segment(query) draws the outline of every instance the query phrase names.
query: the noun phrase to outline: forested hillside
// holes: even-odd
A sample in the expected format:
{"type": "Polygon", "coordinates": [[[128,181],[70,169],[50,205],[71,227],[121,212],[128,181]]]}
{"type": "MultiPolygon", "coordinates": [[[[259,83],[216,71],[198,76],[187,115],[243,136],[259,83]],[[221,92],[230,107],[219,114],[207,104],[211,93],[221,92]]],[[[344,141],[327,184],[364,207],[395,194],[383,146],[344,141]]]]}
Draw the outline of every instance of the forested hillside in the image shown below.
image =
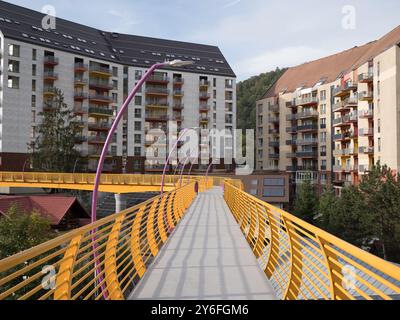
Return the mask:
{"type": "Polygon", "coordinates": [[[238,83],[237,86],[237,118],[238,116],[237,127],[240,129],[255,129],[256,119],[256,101],[260,99],[266,91],[268,87],[272,85],[283,73],[287,69],[281,69],[277,68],[275,71],[267,72],[238,83]]]}

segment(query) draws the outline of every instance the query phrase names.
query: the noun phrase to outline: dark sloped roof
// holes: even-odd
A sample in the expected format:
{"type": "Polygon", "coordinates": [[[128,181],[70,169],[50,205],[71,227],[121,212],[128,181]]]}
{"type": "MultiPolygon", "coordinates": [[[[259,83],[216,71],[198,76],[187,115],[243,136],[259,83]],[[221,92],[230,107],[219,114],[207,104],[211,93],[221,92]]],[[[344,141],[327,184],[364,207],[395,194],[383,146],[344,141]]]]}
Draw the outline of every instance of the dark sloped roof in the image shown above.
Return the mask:
{"type": "Polygon", "coordinates": [[[90,216],[75,197],[49,196],[2,196],[0,199],[0,216],[5,214],[12,205],[17,204],[19,209],[26,213],[31,213],[32,211],[36,211],[44,217],[50,219],[52,225],[56,226],[59,225],[62,220],[69,211],[69,210],[73,210],[78,217],[82,219],[89,219],[90,216]]]}
{"type": "Polygon", "coordinates": [[[263,98],[273,97],[282,92],[292,92],[301,87],[307,87],[309,88],[314,86],[323,79],[327,83],[333,82],[341,75],[349,72],[359,67],[363,64],[371,60],[381,53],[393,46],[400,43],[400,26],[378,40],[369,43],[359,47],[355,47],[351,49],[326,57],[294,67],[288,69],[278,80],[274,85],[269,88],[263,98]]]}
{"type": "Polygon", "coordinates": [[[214,46],[145,37],[107,32],[59,18],[56,21],[56,30],[42,30],[41,25],[44,14],[33,10],[11,4],[0,0],[0,29],[6,37],[30,43],[112,62],[141,67],[148,67],[157,62],[162,62],[166,60],[183,59],[195,61],[194,65],[175,69],[182,71],[235,77],[235,74],[218,47],[214,46]]]}

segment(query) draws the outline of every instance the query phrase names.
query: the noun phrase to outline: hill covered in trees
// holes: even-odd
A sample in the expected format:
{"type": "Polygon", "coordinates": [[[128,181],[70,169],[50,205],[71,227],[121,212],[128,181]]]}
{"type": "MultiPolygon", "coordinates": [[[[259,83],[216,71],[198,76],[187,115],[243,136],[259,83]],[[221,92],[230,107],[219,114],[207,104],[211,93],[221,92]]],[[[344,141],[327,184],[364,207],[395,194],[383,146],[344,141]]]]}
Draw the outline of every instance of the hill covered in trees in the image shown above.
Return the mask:
{"type": "Polygon", "coordinates": [[[275,71],[267,72],[238,83],[237,86],[237,125],[238,129],[255,129],[256,125],[256,101],[262,98],[266,91],[286,70],[277,68],[275,71]]]}

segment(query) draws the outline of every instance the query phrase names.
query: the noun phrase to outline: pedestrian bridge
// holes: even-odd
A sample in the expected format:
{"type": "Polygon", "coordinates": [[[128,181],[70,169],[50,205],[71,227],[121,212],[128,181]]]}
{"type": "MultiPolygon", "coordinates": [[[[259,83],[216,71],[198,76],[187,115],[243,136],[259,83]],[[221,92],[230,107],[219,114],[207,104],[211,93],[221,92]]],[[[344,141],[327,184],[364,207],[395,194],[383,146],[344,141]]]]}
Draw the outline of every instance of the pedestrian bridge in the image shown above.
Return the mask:
{"type": "Polygon", "coordinates": [[[395,299],[400,295],[400,268],[349,244],[289,214],[255,198],[244,192],[240,181],[217,178],[211,183],[200,178],[200,194],[195,194],[195,181],[188,181],[182,186],[134,207],[54,239],[39,246],[0,261],[0,299],[69,300],[98,300],[177,299],[181,300],[236,299],[330,300],[395,299]]]}

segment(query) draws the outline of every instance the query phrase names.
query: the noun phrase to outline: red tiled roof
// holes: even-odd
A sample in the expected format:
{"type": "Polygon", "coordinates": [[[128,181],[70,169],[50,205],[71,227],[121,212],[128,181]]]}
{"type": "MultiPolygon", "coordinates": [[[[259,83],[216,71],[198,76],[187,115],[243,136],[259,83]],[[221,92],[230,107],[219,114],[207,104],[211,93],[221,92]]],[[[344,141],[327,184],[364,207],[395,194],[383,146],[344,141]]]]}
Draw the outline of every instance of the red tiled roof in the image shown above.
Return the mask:
{"type": "MultiPolygon", "coordinates": [[[[16,203],[18,204],[20,209],[28,213],[32,212],[34,210],[38,211],[42,215],[50,219],[52,225],[58,226],[64,217],[75,203],[78,202],[76,198],[72,197],[52,196],[4,196],[0,198],[0,215],[4,215],[11,206],[16,203]]],[[[88,218],[87,213],[85,218],[88,218]]]]}
{"type": "Polygon", "coordinates": [[[391,47],[400,43],[400,26],[376,41],[371,42],[362,46],[353,48],[339,53],[294,67],[288,69],[266,93],[263,98],[273,97],[284,91],[288,92],[292,92],[301,87],[310,88],[314,86],[323,79],[328,83],[335,81],[342,74],[348,73],[364,64],[391,47]]]}

